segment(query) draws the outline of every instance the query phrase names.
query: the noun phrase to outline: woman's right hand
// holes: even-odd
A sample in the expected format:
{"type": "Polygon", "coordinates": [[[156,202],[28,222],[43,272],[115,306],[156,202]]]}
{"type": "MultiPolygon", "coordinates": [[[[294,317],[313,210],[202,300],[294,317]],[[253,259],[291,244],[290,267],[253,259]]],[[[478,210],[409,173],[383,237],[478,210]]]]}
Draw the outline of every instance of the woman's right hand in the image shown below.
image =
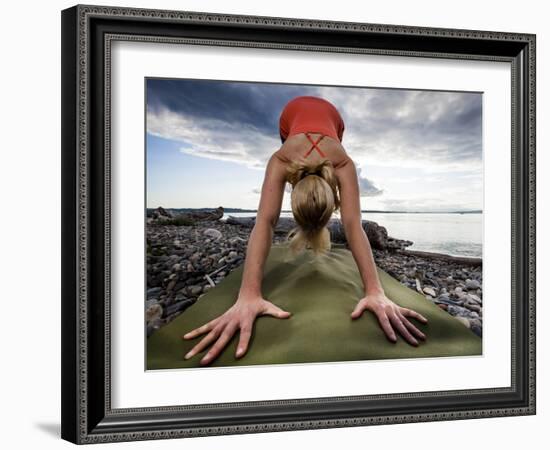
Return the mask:
{"type": "Polygon", "coordinates": [[[201,365],[207,365],[216,358],[231,339],[237,330],[240,330],[240,338],[237,346],[236,357],[240,358],[246,353],[256,317],[263,315],[270,315],[276,318],[283,319],[290,317],[291,313],[287,312],[260,296],[256,295],[250,296],[240,295],[235,304],[224,313],[206,324],[187,333],[182,337],[185,339],[192,339],[205,333],[209,333],[184,356],[186,360],[201,352],[210,345],[214,344],[200,362],[201,365]]]}

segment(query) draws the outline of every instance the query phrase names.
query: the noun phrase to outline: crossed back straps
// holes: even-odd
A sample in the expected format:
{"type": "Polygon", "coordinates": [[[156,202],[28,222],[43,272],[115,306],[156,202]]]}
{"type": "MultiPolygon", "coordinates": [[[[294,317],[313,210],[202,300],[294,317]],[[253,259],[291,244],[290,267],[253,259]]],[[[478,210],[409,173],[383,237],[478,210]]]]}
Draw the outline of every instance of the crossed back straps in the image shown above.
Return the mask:
{"type": "Polygon", "coordinates": [[[310,153],[315,149],[317,150],[319,154],[323,157],[327,157],[317,145],[322,139],[323,139],[324,135],[321,135],[318,140],[315,143],[307,131],[306,136],[311,143],[312,143],[312,147],[309,149],[305,155],[305,157],[309,156],[310,153]]]}

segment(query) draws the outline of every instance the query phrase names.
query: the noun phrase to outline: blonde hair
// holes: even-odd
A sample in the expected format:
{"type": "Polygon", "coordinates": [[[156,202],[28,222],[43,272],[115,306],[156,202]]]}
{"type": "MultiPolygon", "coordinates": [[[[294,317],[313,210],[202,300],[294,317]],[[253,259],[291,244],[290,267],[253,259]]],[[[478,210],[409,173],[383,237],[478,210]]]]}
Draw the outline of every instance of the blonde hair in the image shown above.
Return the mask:
{"type": "Polygon", "coordinates": [[[340,208],[340,202],[337,178],[331,161],[326,159],[317,162],[307,161],[291,161],[287,169],[287,181],[292,185],[291,200],[292,212],[297,226],[290,230],[286,237],[293,255],[295,256],[301,251],[307,248],[311,248],[316,256],[329,251],[331,247],[330,232],[326,226],[332,214],[340,208]]]}

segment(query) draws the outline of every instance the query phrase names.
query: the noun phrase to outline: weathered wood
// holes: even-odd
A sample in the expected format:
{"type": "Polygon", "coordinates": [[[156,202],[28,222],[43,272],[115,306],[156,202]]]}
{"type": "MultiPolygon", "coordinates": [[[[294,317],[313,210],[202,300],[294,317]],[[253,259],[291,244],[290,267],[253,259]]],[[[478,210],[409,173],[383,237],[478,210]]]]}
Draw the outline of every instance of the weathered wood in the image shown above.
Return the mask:
{"type": "Polygon", "coordinates": [[[430,252],[417,250],[403,249],[397,249],[396,252],[404,255],[417,256],[429,258],[440,259],[450,262],[455,262],[457,263],[475,266],[482,266],[482,258],[470,257],[455,256],[442,253],[430,252]]]}
{"type": "Polygon", "coordinates": [[[215,221],[221,219],[224,214],[224,208],[221,206],[215,209],[203,211],[186,211],[177,213],[177,214],[163,208],[159,207],[150,213],[150,217],[154,221],[151,223],[166,221],[188,220],[194,222],[205,220],[210,220],[215,221]]]}
{"type": "Polygon", "coordinates": [[[205,220],[218,220],[222,218],[224,214],[224,208],[220,206],[220,207],[216,208],[211,211],[196,211],[182,212],[176,215],[175,214],[175,218],[184,218],[196,221],[205,220]]]}

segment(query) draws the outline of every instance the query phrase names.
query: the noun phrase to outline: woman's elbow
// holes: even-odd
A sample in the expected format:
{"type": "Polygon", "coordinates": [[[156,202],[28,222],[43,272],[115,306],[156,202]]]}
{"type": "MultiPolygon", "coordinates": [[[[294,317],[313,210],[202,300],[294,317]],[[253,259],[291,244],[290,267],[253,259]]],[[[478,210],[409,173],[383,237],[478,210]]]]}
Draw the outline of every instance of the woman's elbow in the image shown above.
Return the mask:
{"type": "Polygon", "coordinates": [[[351,219],[347,219],[342,221],[343,228],[346,233],[354,231],[358,229],[363,230],[362,222],[362,218],[360,216],[351,219]]]}
{"type": "Polygon", "coordinates": [[[269,228],[274,229],[276,226],[278,222],[278,217],[272,216],[274,217],[263,216],[261,217],[257,217],[256,221],[255,222],[255,226],[257,226],[269,228]]]}

